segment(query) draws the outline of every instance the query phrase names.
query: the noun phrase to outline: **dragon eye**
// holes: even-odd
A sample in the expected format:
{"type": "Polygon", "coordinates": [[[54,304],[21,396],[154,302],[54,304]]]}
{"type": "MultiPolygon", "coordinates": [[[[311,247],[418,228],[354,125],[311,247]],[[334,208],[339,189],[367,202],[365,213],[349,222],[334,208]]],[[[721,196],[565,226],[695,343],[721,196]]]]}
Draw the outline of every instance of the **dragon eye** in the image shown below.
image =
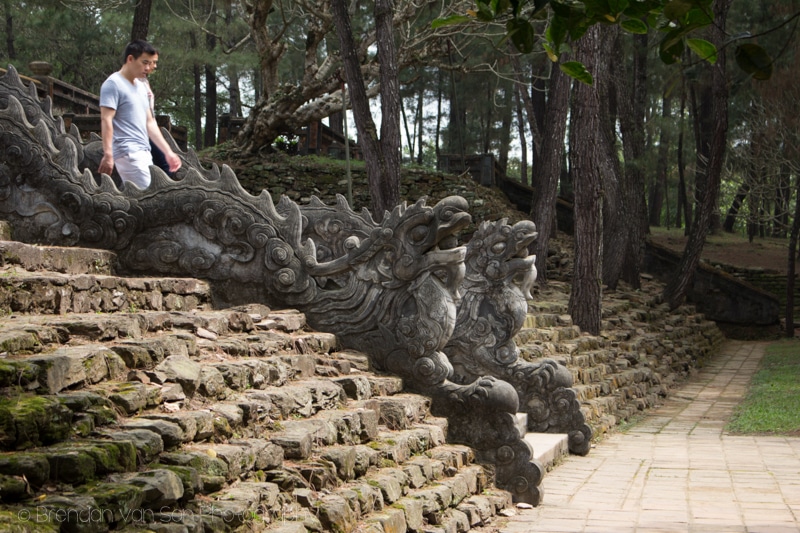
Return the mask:
{"type": "Polygon", "coordinates": [[[422,224],[416,226],[409,231],[409,237],[411,242],[418,243],[424,240],[427,236],[429,231],[427,225],[422,224]]]}

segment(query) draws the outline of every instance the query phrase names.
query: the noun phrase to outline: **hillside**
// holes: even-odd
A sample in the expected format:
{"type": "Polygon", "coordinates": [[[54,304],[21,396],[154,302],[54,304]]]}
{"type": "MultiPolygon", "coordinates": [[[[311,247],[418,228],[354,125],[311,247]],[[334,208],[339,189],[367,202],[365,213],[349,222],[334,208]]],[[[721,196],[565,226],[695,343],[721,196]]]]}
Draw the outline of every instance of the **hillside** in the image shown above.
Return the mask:
{"type": "MultiPolygon", "coordinates": [[[[283,153],[243,157],[228,150],[224,144],[200,155],[205,163],[227,164],[235,171],[242,186],[252,194],[258,194],[265,188],[277,200],[282,194],[299,203],[305,203],[313,194],[327,202],[333,202],[337,194],[347,195],[347,176],[345,162],[313,156],[289,156],[283,153]]],[[[468,175],[453,175],[422,168],[405,168],[401,185],[401,196],[410,203],[425,197],[429,205],[448,195],[461,195],[470,202],[473,223],[465,232],[465,240],[481,221],[507,218],[511,223],[526,218],[528,214],[517,210],[500,190],[479,185],[468,175]]],[[[787,273],[787,240],[773,238],[757,239],[750,243],[746,237],[739,234],[720,233],[708,235],[702,258],[711,263],[719,263],[746,268],[759,268],[787,273]]],[[[353,209],[369,208],[368,188],[363,162],[355,161],[351,171],[353,182],[353,209]]],[[[650,228],[650,239],[677,252],[682,252],[687,239],[682,229],[654,228],[650,228]]],[[[564,247],[572,248],[568,236],[559,234],[553,242],[551,253],[561,255],[560,250],[564,247]]]]}

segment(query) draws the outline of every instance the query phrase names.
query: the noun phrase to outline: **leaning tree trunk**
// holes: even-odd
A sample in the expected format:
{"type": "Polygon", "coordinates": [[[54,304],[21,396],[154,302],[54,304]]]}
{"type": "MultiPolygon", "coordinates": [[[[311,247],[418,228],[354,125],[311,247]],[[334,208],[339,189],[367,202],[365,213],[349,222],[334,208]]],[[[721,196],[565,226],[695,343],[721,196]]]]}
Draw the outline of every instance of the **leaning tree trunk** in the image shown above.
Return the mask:
{"type": "Polygon", "coordinates": [[[700,259],[705,242],[705,237],[708,230],[717,201],[727,139],[728,117],[728,92],[725,53],[721,46],[725,37],[725,23],[732,0],[716,0],[715,5],[715,23],[712,28],[712,40],[720,51],[717,63],[712,68],[712,118],[714,126],[710,149],[710,158],[706,167],[705,186],[683,255],[676,271],[664,290],[664,299],[673,310],[684,303],[700,259]]]}
{"type": "MultiPolygon", "coordinates": [[[[569,306],[573,322],[583,330],[595,335],[600,334],[602,285],[601,281],[603,240],[602,235],[602,185],[596,162],[603,156],[602,149],[601,129],[607,126],[601,122],[599,96],[596,88],[582,83],[576,83],[573,105],[571,110],[575,144],[570,146],[571,167],[575,193],[574,209],[575,237],[575,249],[574,270],[569,306]]],[[[575,48],[576,59],[592,70],[599,62],[600,26],[594,24],[577,42],[575,48]]]]}
{"type": "Polygon", "coordinates": [[[399,202],[400,142],[399,111],[399,90],[392,29],[392,0],[378,0],[375,5],[376,27],[378,35],[378,54],[380,58],[381,106],[382,115],[380,140],[370,111],[368,99],[345,0],[333,0],[331,4],[333,17],[339,39],[346,80],[350,89],[353,114],[359,136],[359,143],[363,152],[368,179],[372,213],[376,220],[382,220],[385,212],[394,208],[399,202]]]}

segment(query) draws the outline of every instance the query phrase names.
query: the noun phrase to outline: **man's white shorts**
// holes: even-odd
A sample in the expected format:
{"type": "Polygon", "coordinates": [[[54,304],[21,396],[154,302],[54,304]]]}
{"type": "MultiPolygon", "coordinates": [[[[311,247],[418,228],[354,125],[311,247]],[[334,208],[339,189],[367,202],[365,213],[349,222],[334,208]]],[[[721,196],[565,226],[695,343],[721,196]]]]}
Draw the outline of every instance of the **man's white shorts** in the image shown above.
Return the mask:
{"type": "Polygon", "coordinates": [[[153,163],[151,152],[148,150],[140,150],[119,158],[115,158],[115,165],[120,176],[123,182],[129,182],[142,189],[147,188],[150,184],[151,180],[150,167],[153,163]]]}

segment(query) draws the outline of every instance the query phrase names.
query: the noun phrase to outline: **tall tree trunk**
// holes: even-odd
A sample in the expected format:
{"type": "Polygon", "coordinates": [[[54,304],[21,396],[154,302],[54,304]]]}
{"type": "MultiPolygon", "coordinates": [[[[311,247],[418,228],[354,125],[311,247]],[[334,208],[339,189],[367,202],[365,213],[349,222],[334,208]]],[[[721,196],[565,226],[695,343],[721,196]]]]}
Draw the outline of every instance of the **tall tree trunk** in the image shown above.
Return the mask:
{"type": "Polygon", "coordinates": [[[201,150],[203,147],[203,138],[202,119],[203,115],[202,111],[203,107],[202,82],[202,75],[200,65],[196,64],[193,67],[194,89],[194,97],[193,101],[194,105],[194,120],[195,142],[195,146],[197,150],[201,150]]]}
{"type": "MultiPolygon", "coordinates": [[[[601,105],[599,110],[601,129],[597,132],[600,151],[600,158],[596,163],[602,190],[603,228],[602,280],[609,290],[615,290],[621,277],[630,238],[629,227],[634,219],[631,215],[634,210],[627,196],[626,176],[621,169],[615,132],[618,107],[615,102],[619,98],[628,103],[626,84],[614,78],[625,78],[621,62],[611,62],[604,58],[597,57],[594,64],[594,82],[601,105]],[[613,75],[610,71],[612,65],[617,66],[613,75]]],[[[615,26],[607,26],[599,33],[600,49],[612,51],[613,56],[622,56],[619,29],[615,26]]],[[[633,120],[626,116],[621,122],[626,126],[633,120]]]]}
{"type": "Polygon", "coordinates": [[[417,106],[416,122],[417,136],[417,158],[416,160],[418,165],[422,165],[424,152],[424,135],[425,131],[424,124],[424,115],[423,111],[424,105],[424,100],[425,86],[422,85],[419,92],[417,106]]]}
{"type": "Polygon", "coordinates": [[[216,70],[214,65],[204,65],[205,81],[205,128],[203,145],[207,148],[216,145],[217,110],[217,95],[216,82],[217,84],[216,70]]]}
{"type": "MultiPolygon", "coordinates": [[[[534,156],[531,168],[531,181],[535,191],[532,203],[531,217],[534,221],[538,231],[538,238],[532,245],[536,258],[539,284],[547,284],[547,259],[550,239],[556,230],[556,201],[564,160],[564,141],[570,96],[570,86],[571,78],[554,67],[550,79],[544,123],[545,127],[541,136],[542,142],[539,157],[534,156]]],[[[529,115],[529,122],[535,126],[535,121],[529,115]]]]}
{"type": "Polygon", "coordinates": [[[333,0],[332,5],[332,14],[339,38],[346,80],[350,88],[352,108],[367,171],[372,212],[376,220],[382,220],[385,212],[394,208],[399,202],[400,140],[399,91],[392,25],[392,0],[376,0],[375,13],[380,71],[381,99],[381,134],[379,139],[369,107],[369,103],[353,36],[350,19],[345,0],[333,0]]]}
{"type": "Polygon", "coordinates": [[[493,115],[494,105],[493,96],[494,92],[492,88],[492,85],[487,83],[487,101],[491,104],[486,107],[485,122],[483,126],[483,140],[482,153],[486,154],[490,152],[490,146],[492,135],[492,126],[494,118],[493,115]]]}
{"type": "Polygon", "coordinates": [[[5,16],[6,38],[6,50],[9,60],[16,60],[15,39],[13,29],[14,28],[13,21],[13,14],[9,0],[3,2],[4,6],[5,16]]]}
{"type": "MultiPolygon", "coordinates": [[[[215,64],[207,63],[204,66],[206,92],[205,97],[205,124],[204,147],[216,146],[217,132],[217,77],[215,64]]],[[[206,34],[206,49],[210,57],[213,57],[213,53],[217,43],[216,37],[212,34],[206,34]]]]}
{"type": "Polygon", "coordinates": [[[502,121],[500,131],[500,135],[498,151],[498,160],[501,167],[506,171],[508,166],[509,147],[511,139],[510,135],[511,131],[512,115],[514,109],[512,93],[512,87],[504,83],[502,111],[502,121]]]}
{"type": "Polygon", "coordinates": [[[231,64],[227,69],[227,74],[229,81],[229,114],[233,117],[242,117],[243,113],[242,111],[241,94],[239,83],[239,71],[237,67],[231,64]]]}
{"type": "Polygon", "coordinates": [[[685,77],[681,94],[681,103],[679,123],[680,127],[677,146],[677,163],[679,179],[677,197],[676,220],[676,228],[682,228],[681,216],[686,223],[685,232],[688,236],[689,228],[691,225],[691,210],[688,200],[685,173],[685,169],[684,152],[683,148],[684,144],[684,125],[686,102],[685,77]]]}
{"type": "MultiPolygon", "coordinates": [[[[203,147],[202,116],[203,103],[202,86],[202,77],[201,66],[196,63],[192,66],[193,74],[194,87],[193,110],[193,120],[195,144],[195,148],[200,151],[203,147]]],[[[196,36],[193,32],[190,36],[190,47],[195,50],[198,44],[196,36]]]]}
{"type": "MultiPolygon", "coordinates": [[[[659,134],[659,144],[656,171],[650,189],[649,214],[648,220],[650,226],[661,226],[662,222],[661,216],[667,191],[667,171],[670,139],[669,130],[667,126],[671,113],[671,98],[669,89],[665,89],[662,98],[662,121],[659,134]]],[[[669,221],[669,205],[667,201],[667,212],[664,220],[669,221]]]]}
{"type": "Polygon", "coordinates": [[[527,141],[525,128],[524,113],[520,92],[524,90],[522,86],[516,86],[514,91],[517,124],[521,150],[520,169],[520,182],[526,185],[529,184],[528,171],[527,141]]]}
{"type": "Polygon", "coordinates": [[[443,79],[442,69],[438,69],[437,103],[436,125],[435,138],[435,147],[436,163],[437,169],[439,164],[441,128],[442,109],[443,89],[444,80],[443,79]]]}
{"type": "Polygon", "coordinates": [[[702,197],[682,258],[674,275],[665,288],[664,293],[664,300],[674,309],[683,304],[694,276],[705,243],[705,239],[717,201],[727,140],[728,116],[728,88],[726,74],[726,58],[722,44],[725,38],[725,28],[727,16],[732,0],[716,0],[714,4],[715,22],[711,29],[712,41],[720,51],[717,63],[711,67],[712,75],[712,116],[714,128],[702,197]]]}
{"type": "Polygon", "coordinates": [[[785,325],[785,336],[790,338],[794,337],[794,293],[796,269],[796,263],[798,243],[798,234],[800,234],[800,175],[796,179],[797,183],[796,188],[794,217],[792,226],[790,232],[788,255],[788,265],[786,295],[786,305],[784,317],[785,325]]]}
{"type": "Polygon", "coordinates": [[[791,193],[790,185],[791,173],[786,163],[781,163],[779,173],[779,180],[776,190],[776,201],[774,211],[774,225],[771,236],[777,238],[786,238],[788,227],[791,193]]]}
{"type": "Polygon", "coordinates": [[[149,31],[150,14],[151,12],[152,0],[137,0],[135,7],[131,35],[131,41],[136,40],[147,40],[149,31]]]}
{"type": "Polygon", "coordinates": [[[647,35],[634,34],[633,38],[634,44],[634,57],[632,73],[632,95],[627,94],[627,83],[617,83],[617,90],[622,102],[632,102],[632,105],[623,105],[620,109],[620,119],[625,163],[623,185],[623,196],[628,222],[626,226],[627,239],[621,275],[622,279],[635,289],[641,288],[640,274],[645,252],[645,236],[647,232],[647,208],[645,198],[645,170],[644,166],[645,138],[644,128],[647,100],[647,35]]]}
{"type": "MultiPolygon", "coordinates": [[[[603,186],[597,163],[603,156],[602,140],[598,135],[606,125],[602,123],[599,96],[596,88],[582,83],[576,83],[571,116],[574,132],[575,144],[570,146],[570,157],[575,193],[574,209],[575,235],[575,251],[574,270],[569,305],[569,310],[574,324],[590,334],[599,334],[601,329],[602,267],[603,245],[602,192],[603,186]]],[[[594,24],[575,44],[575,59],[583,63],[591,72],[600,62],[600,26],[594,24]]]]}

